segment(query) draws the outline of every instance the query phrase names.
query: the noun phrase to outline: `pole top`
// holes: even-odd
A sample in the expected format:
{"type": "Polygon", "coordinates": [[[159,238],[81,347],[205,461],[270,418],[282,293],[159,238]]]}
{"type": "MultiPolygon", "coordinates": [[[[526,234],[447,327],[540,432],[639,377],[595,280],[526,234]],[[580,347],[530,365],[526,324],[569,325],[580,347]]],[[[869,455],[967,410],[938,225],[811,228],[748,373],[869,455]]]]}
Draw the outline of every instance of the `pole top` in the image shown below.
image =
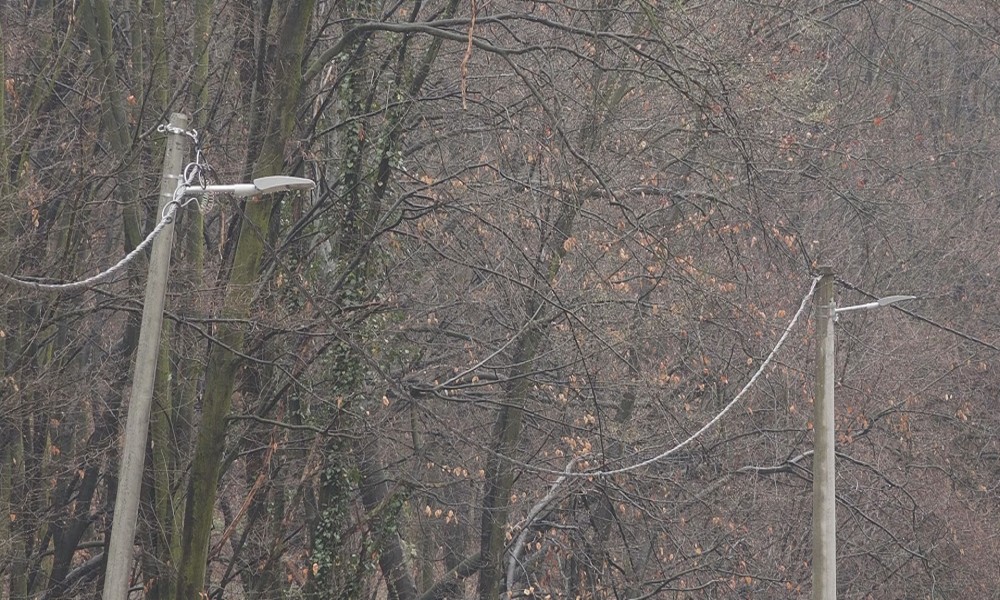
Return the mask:
{"type": "Polygon", "coordinates": [[[830,276],[834,275],[834,270],[832,266],[828,265],[819,265],[816,269],[818,274],[821,276],[830,276]]]}

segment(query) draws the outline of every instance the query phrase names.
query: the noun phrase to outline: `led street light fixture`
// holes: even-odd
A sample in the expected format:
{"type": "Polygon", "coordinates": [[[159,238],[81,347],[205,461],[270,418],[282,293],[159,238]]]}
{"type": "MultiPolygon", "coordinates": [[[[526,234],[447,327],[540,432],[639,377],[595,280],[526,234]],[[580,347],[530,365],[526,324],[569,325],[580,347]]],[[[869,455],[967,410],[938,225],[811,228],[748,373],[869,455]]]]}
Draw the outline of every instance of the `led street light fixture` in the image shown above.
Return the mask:
{"type": "Polygon", "coordinates": [[[194,186],[187,187],[184,191],[184,196],[198,196],[215,193],[230,193],[238,197],[244,197],[298,190],[310,190],[316,188],[316,183],[312,180],[305,178],[286,176],[271,176],[254,179],[253,183],[194,186]]]}

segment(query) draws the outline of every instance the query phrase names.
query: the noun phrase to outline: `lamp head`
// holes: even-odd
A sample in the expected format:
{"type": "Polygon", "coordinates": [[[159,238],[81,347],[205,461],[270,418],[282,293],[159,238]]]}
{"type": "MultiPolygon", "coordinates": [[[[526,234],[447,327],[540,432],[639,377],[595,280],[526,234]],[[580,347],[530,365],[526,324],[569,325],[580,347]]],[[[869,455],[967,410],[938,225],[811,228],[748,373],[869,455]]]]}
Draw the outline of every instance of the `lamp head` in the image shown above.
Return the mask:
{"type": "Polygon", "coordinates": [[[286,176],[269,176],[258,178],[253,180],[253,184],[261,194],[275,193],[287,191],[300,190],[310,190],[315,188],[316,184],[313,180],[305,178],[286,176]]]}
{"type": "Polygon", "coordinates": [[[201,185],[184,186],[183,195],[188,196],[201,196],[216,193],[229,193],[239,197],[246,197],[290,191],[315,189],[316,185],[314,181],[309,179],[289,176],[270,176],[255,179],[252,183],[213,185],[199,186],[201,185]]]}
{"type": "Polygon", "coordinates": [[[904,295],[894,295],[878,299],[878,304],[880,307],[889,305],[894,304],[898,302],[916,299],[916,296],[904,295]]]}

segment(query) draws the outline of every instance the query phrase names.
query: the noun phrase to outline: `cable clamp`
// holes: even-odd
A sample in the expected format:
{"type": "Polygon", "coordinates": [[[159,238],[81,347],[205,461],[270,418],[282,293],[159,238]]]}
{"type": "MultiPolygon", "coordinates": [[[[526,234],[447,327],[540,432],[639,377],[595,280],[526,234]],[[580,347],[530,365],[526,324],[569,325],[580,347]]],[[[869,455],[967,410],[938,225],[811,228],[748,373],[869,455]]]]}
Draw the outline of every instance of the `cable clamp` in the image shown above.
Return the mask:
{"type": "Polygon", "coordinates": [[[195,129],[184,129],[172,126],[168,124],[161,124],[157,126],[157,131],[161,133],[168,133],[189,136],[193,141],[197,147],[199,143],[198,131],[195,129]]]}

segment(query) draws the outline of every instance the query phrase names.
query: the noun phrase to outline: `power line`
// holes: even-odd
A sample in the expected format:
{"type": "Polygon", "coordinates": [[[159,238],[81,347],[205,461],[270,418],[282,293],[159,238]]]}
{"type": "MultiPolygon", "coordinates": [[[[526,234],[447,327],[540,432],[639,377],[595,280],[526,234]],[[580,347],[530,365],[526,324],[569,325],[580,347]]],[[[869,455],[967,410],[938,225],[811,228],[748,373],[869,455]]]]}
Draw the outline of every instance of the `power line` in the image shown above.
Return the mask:
{"type": "Polygon", "coordinates": [[[762,363],[758,369],[745,385],[723,409],[703,426],[685,440],[671,448],[653,457],[628,466],[606,471],[591,471],[576,474],[582,476],[609,476],[635,470],[660,461],[674,454],[690,444],[722,419],[739,401],[756,382],[781,348],[800,317],[803,313],[816,288],[820,277],[814,277],[811,282],[810,288],[803,298],[797,311],[785,329],[772,350],[762,363]]]}
{"type": "Polygon", "coordinates": [[[59,292],[69,292],[86,288],[106,280],[129,264],[142,253],[173,219],[177,209],[198,200],[194,197],[184,201],[184,193],[196,180],[203,185],[206,166],[203,162],[197,130],[182,130],[176,131],[169,125],[160,125],[157,131],[187,135],[194,140],[196,151],[196,159],[184,168],[182,180],[175,190],[172,199],[163,207],[160,220],[142,242],[115,264],[100,273],[82,280],[56,284],[44,283],[23,279],[0,273],[0,280],[5,282],[36,291],[59,292]]]}
{"type": "Polygon", "coordinates": [[[678,452],[689,445],[719,422],[742,398],[756,382],[779,351],[804,311],[815,290],[820,278],[813,277],[808,291],[803,298],[797,311],[786,327],[771,351],[744,386],[722,410],[689,437],[671,448],[652,457],[624,467],[608,470],[591,470],[571,473],[532,465],[511,457],[495,452],[493,454],[527,471],[577,478],[586,477],[606,477],[633,471],[661,461],[678,452]]]}
{"type": "Polygon", "coordinates": [[[66,292],[82,289],[104,281],[125,267],[150,245],[155,238],[172,220],[177,208],[182,205],[182,198],[186,184],[181,184],[177,189],[172,200],[164,208],[160,220],[143,241],[117,263],[97,274],[88,278],[78,281],[55,284],[41,283],[13,277],[0,272],[0,280],[16,285],[37,291],[66,292]]]}

